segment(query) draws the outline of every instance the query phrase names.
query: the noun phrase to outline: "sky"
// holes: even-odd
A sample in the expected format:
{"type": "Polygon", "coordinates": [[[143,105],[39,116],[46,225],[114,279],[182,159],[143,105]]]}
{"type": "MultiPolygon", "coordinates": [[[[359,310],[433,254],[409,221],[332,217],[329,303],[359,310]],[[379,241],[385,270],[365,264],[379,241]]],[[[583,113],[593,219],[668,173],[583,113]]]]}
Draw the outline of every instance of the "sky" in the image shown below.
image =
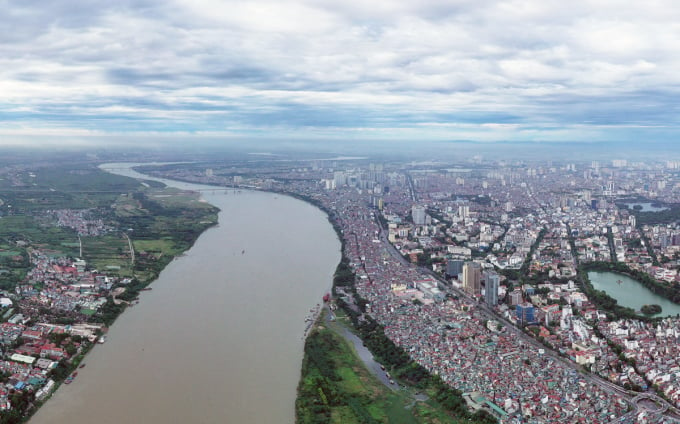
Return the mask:
{"type": "Polygon", "coordinates": [[[162,0],[0,0],[0,145],[53,141],[57,143],[115,136],[137,140],[164,138],[173,142],[201,137],[250,139],[401,140],[531,141],[535,142],[674,141],[680,133],[680,3],[674,0],[627,2],[608,0],[534,0],[512,1],[470,0],[288,0],[270,1],[162,0]]]}

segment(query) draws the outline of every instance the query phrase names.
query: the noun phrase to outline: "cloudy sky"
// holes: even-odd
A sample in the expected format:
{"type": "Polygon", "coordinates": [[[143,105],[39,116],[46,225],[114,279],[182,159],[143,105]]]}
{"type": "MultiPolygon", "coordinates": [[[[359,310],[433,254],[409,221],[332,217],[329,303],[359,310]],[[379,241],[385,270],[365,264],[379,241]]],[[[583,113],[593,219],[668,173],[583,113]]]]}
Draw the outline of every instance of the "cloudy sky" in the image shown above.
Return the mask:
{"type": "Polygon", "coordinates": [[[510,1],[476,0],[282,0],[276,1],[160,0],[0,0],[0,143],[49,136],[79,137],[114,134],[138,138],[145,135],[344,139],[581,141],[614,140],[672,140],[680,134],[680,4],[675,0],[620,1],[608,0],[532,0],[510,1]]]}

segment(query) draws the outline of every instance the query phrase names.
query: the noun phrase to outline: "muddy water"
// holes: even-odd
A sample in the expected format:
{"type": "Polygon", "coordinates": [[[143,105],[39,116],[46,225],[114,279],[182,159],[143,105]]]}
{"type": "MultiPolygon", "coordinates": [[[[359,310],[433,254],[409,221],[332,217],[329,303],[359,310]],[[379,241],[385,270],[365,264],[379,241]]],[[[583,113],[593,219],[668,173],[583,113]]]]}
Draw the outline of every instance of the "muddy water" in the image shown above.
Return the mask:
{"type": "MultiPolygon", "coordinates": [[[[329,288],[334,269],[340,258],[340,243],[322,211],[298,200],[268,193],[243,191],[239,194],[204,192],[204,198],[221,209],[218,227],[206,231],[186,255],[173,261],[152,285],[153,290],[142,294],[140,304],[128,309],[111,328],[106,344],[96,346],[86,359],[87,365],[71,385],[63,385],[32,420],[30,424],[151,423],[235,423],[279,424],[294,422],[294,403],[302,356],[305,318],[329,288]]],[[[173,186],[196,189],[198,185],[171,182],[173,186]]],[[[132,175],[132,171],[117,169],[116,173],[132,175]]]]}

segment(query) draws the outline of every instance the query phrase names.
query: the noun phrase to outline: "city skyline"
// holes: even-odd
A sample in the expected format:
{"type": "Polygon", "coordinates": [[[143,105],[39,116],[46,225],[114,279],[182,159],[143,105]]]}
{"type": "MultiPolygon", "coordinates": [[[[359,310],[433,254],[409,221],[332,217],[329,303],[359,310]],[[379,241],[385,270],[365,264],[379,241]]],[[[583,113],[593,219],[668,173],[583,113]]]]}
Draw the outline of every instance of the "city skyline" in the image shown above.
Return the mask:
{"type": "Polygon", "coordinates": [[[678,133],[674,45],[680,34],[676,24],[680,8],[669,1],[621,6],[613,2],[469,2],[342,2],[298,2],[126,1],[113,4],[61,1],[48,4],[7,2],[3,6],[0,84],[4,95],[0,103],[3,145],[119,144],[123,143],[171,145],[204,138],[220,141],[302,140],[332,142],[364,140],[394,141],[553,142],[673,142],[678,133]]]}

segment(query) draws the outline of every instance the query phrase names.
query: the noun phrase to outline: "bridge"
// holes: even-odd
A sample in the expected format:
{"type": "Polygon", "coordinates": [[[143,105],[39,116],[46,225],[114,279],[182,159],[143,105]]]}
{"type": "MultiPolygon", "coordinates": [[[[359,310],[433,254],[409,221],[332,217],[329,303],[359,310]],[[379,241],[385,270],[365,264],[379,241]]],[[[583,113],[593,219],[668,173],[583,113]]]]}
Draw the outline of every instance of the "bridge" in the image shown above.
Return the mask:
{"type": "MultiPolygon", "coordinates": [[[[105,194],[109,193],[116,194],[120,194],[127,193],[127,190],[68,190],[46,189],[28,189],[24,188],[22,189],[1,189],[0,193],[11,193],[34,194],[43,194],[62,193],[85,194],[105,194]]],[[[217,194],[227,194],[232,193],[237,194],[244,190],[258,190],[261,188],[254,186],[226,187],[216,187],[214,188],[186,189],[178,189],[181,191],[206,193],[217,194]]]]}

